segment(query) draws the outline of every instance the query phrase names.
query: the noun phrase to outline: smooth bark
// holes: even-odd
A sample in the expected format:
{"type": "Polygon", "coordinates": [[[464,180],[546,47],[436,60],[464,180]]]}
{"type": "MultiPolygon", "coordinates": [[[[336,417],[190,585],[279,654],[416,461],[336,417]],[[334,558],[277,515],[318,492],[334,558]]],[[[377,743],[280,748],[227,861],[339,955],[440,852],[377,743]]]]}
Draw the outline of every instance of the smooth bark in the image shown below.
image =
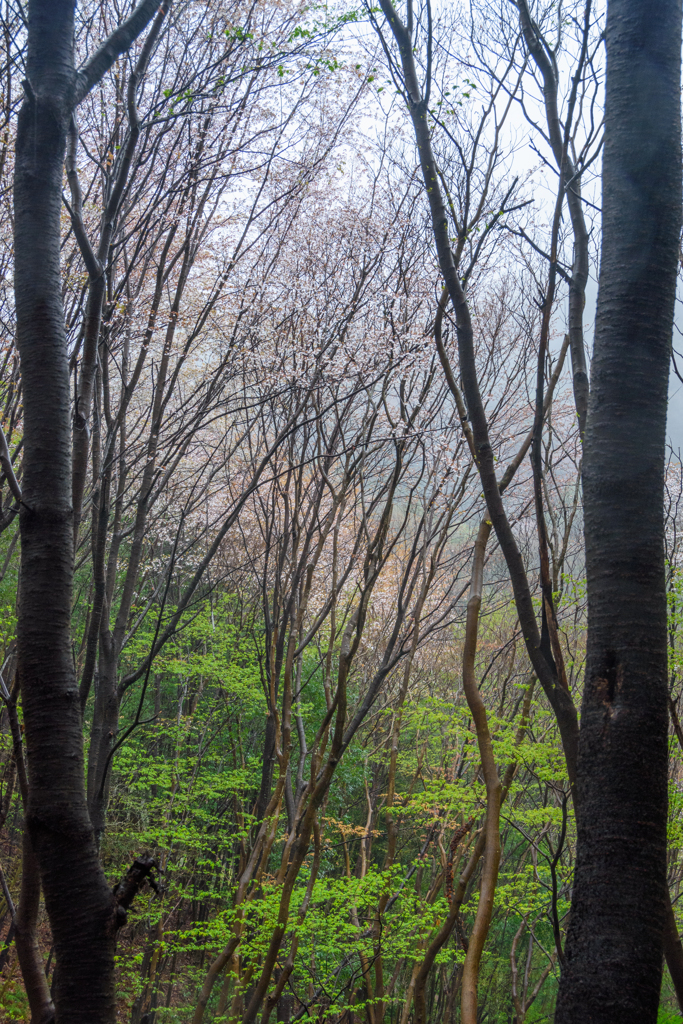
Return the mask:
{"type": "Polygon", "coordinates": [[[681,9],[675,0],[655,4],[634,0],[610,0],[606,29],[607,62],[603,183],[603,241],[591,390],[584,455],[584,501],[588,603],[587,663],[578,758],[577,860],[571,912],[556,1017],[558,1024],[653,1022],[657,1019],[667,905],[666,856],[667,788],[667,647],[663,528],[663,483],[668,380],[681,211],[680,92],[681,9]]]}
{"type": "Polygon", "coordinates": [[[491,530],[491,523],[485,519],[481,524],[475,544],[471,586],[467,609],[466,638],[463,653],[463,688],[475,725],[483,775],[486,788],[486,812],[484,860],[482,869],[479,900],[462,974],[461,1017],[462,1024],[477,1024],[479,967],[491,920],[500,860],[500,812],[502,787],[496,764],[486,708],[478,688],[475,671],[479,614],[481,607],[485,550],[491,530]]]}
{"type": "Polygon", "coordinates": [[[22,694],[28,764],[28,801],[26,824],[38,863],[57,962],[55,1001],[57,1022],[93,1024],[115,1020],[114,963],[116,904],[99,862],[85,799],[81,718],[72,654],[70,622],[73,568],[73,523],[71,497],[71,435],[69,374],[63,313],[60,265],[62,182],[67,133],[75,105],[152,17],[156,4],[142,2],[131,21],[123,25],[80,73],[74,68],[74,0],[33,0],[29,5],[25,96],[17,126],[14,205],[15,297],[24,407],[24,444],[21,516],[22,563],[18,623],[18,670],[22,694]]]}

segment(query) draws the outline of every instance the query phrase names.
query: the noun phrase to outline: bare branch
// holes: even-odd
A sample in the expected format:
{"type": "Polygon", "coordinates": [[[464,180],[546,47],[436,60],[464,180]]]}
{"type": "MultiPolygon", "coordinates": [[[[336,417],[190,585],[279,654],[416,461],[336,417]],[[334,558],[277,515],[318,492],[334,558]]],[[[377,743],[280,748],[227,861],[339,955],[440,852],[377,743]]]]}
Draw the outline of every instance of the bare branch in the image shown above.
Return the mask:
{"type": "Polygon", "coordinates": [[[159,6],[158,0],[143,0],[132,13],[107,39],[87,63],[78,71],[73,106],[78,106],[93,88],[103,77],[122,53],[126,52],[135,40],[151,21],[159,6]]]}

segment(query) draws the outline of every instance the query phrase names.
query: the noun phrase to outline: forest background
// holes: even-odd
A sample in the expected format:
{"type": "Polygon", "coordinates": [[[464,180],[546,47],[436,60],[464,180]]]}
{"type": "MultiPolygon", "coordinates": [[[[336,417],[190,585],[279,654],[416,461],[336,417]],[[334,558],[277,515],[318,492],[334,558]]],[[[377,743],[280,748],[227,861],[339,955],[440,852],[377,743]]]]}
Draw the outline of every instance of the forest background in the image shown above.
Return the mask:
{"type": "MultiPolygon", "coordinates": [[[[132,1023],[268,1020],[382,1024],[469,1021],[464,994],[474,989],[477,1021],[524,1023],[552,1019],[568,918],[577,835],[559,719],[529,661],[506,566],[487,517],[462,388],[451,312],[447,307],[403,87],[379,8],[211,0],[161,4],[153,22],[80,104],[69,131],[62,215],[63,294],[71,373],[75,582],[71,621],[86,753],[88,807],[106,876],[113,886],[136,862],[146,879],[117,935],[117,1016],[132,1023]],[[486,831],[496,819],[500,864],[481,858],[486,831]]],[[[587,3],[472,2],[417,10],[415,59],[428,76],[430,123],[454,260],[471,310],[478,380],[506,514],[521,552],[535,612],[551,610],[552,656],[578,706],[584,668],[586,619],[580,474],[591,322],[590,291],[599,260],[604,9],[587,3]],[[558,154],[553,104],[565,143],[558,154]]],[[[23,711],[15,676],[23,421],[13,293],[12,184],[16,119],[23,96],[26,22],[18,0],[2,0],[0,191],[2,486],[0,549],[1,665],[0,1015],[9,1022],[32,1019],[18,936],[32,947],[49,990],[55,979],[52,937],[26,848],[23,711]]],[[[668,879],[675,915],[682,882],[680,571],[682,464],[672,450],[665,484],[671,726],[668,879]]],[[[85,1],[77,9],[76,48],[84,56],[131,12],[129,4],[85,1]]],[[[680,1020],[674,982],[664,975],[659,1020],[680,1020]]]]}

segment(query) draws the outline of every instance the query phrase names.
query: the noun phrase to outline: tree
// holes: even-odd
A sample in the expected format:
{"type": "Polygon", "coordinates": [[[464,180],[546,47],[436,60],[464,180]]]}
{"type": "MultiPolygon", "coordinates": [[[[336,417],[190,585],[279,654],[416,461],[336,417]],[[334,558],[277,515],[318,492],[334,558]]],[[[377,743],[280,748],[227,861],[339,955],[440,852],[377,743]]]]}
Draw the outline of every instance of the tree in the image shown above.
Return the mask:
{"type": "MultiPolygon", "coordinates": [[[[566,970],[563,983],[573,1009],[565,1019],[561,997],[558,1020],[585,1019],[586,1010],[648,1020],[657,1007],[664,926],[672,930],[664,877],[666,862],[666,665],[662,494],[667,381],[675,284],[675,253],[680,224],[680,117],[678,102],[679,63],[670,56],[680,44],[680,20],[647,35],[638,72],[629,77],[630,52],[648,15],[618,5],[606,37],[614,42],[618,85],[608,76],[608,109],[615,138],[622,139],[623,156],[612,148],[603,168],[605,231],[592,407],[595,430],[586,446],[586,532],[589,630],[596,646],[588,658],[583,721],[584,778],[574,792],[583,850],[570,935],[577,966],[566,970]],[[633,104],[645,119],[648,102],[662,114],[648,125],[651,141],[635,159],[633,104]],[[635,930],[651,906],[651,945],[634,970],[635,930]],[[634,471],[625,473],[618,439],[630,422],[634,471]],[[593,888],[599,881],[612,911],[597,924],[600,901],[593,888]],[[618,390],[626,352],[634,360],[628,387],[618,390]],[[617,951],[614,971],[604,970],[606,947],[613,941],[617,951]],[[646,398],[641,394],[646,365],[656,383],[646,398]],[[607,747],[605,738],[614,704],[615,744],[607,747]],[[620,230],[637,202],[640,206],[626,233],[620,230]],[[639,362],[638,332],[644,332],[646,351],[639,362]],[[617,863],[619,884],[607,885],[617,863]],[[657,281],[656,300],[650,284],[650,273],[657,281]],[[667,69],[663,78],[653,72],[661,64],[667,69]],[[626,760],[634,775],[627,783],[626,760]]],[[[464,278],[458,271],[458,250],[448,235],[453,213],[443,199],[443,172],[436,161],[430,125],[442,123],[430,105],[435,44],[430,4],[420,18],[408,2],[404,22],[388,0],[380,3],[400,58],[394,65],[391,50],[376,24],[394,79],[403,93],[413,125],[440,266],[456,316],[462,385],[489,515],[505,557],[530,658],[559,722],[570,780],[577,782],[577,722],[565,676],[549,570],[541,467],[542,377],[558,263],[559,218],[566,192],[575,238],[575,273],[568,277],[576,407],[581,430],[585,411],[581,323],[587,251],[576,166],[570,158],[571,127],[590,29],[590,4],[585,7],[580,59],[570,93],[564,135],[558,118],[556,57],[532,20],[526,3],[519,6],[522,35],[542,75],[550,144],[560,174],[540,335],[536,411],[532,450],[543,599],[541,631],[533,613],[524,565],[500,498],[474,357],[472,323],[464,278]],[[416,57],[420,35],[426,54],[416,57]]],[[[476,997],[467,1011],[463,997],[463,1021],[476,1019],[476,997]]]]}
{"type": "MultiPolygon", "coordinates": [[[[23,493],[20,520],[22,555],[18,633],[18,673],[21,686],[28,760],[28,799],[26,825],[37,860],[55,945],[57,968],[54,997],[57,1021],[114,1021],[115,1011],[113,976],[116,929],[126,909],[108,886],[99,860],[85,798],[81,720],[71,645],[71,607],[73,572],[73,524],[71,494],[71,429],[68,355],[65,338],[60,265],[62,182],[67,133],[75,108],[149,23],[157,9],[156,0],[144,0],[79,70],[74,66],[74,0],[33,0],[29,3],[25,93],[17,126],[14,192],[15,300],[24,407],[23,493]]],[[[33,1006],[33,1012],[44,1016],[45,1006],[33,1006]]]]}
{"type": "Polygon", "coordinates": [[[681,211],[680,87],[681,12],[678,3],[666,1],[653,7],[630,0],[610,0],[606,28],[607,64],[603,170],[602,249],[595,341],[584,459],[584,503],[588,613],[587,657],[577,773],[577,860],[570,922],[556,1018],[559,1024],[582,1021],[656,1021],[658,1006],[667,897],[666,862],[667,786],[667,615],[665,591],[663,490],[667,396],[681,211]]]}

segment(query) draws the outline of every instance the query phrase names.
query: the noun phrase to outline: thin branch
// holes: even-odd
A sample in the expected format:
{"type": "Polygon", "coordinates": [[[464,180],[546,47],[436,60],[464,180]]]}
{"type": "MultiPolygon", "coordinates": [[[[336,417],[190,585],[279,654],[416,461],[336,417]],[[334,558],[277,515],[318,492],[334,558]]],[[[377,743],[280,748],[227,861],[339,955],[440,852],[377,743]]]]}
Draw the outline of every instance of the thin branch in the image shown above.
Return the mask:
{"type": "Polygon", "coordinates": [[[79,105],[92,89],[104,76],[120,55],[126,52],[152,19],[159,6],[159,0],[143,0],[132,13],[107,39],[86,64],[77,73],[74,94],[74,108],[79,105]]]}

